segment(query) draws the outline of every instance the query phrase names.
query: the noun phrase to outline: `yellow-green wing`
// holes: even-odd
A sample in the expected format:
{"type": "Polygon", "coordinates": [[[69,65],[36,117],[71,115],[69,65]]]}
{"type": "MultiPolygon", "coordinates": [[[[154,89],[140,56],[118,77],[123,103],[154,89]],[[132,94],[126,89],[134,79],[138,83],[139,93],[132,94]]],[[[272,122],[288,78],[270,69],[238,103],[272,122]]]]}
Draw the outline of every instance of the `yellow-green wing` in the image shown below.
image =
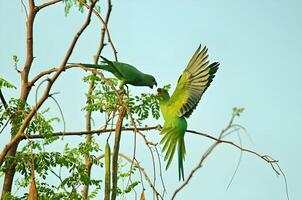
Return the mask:
{"type": "Polygon", "coordinates": [[[188,117],[190,116],[200,100],[202,95],[206,90],[209,86],[213,79],[220,63],[216,62],[209,65],[208,56],[207,52],[208,50],[205,46],[202,50],[200,45],[189,62],[186,68],[182,74],[179,79],[175,90],[169,101],[168,105],[171,110],[175,111],[178,117],[184,116],[188,117]]]}

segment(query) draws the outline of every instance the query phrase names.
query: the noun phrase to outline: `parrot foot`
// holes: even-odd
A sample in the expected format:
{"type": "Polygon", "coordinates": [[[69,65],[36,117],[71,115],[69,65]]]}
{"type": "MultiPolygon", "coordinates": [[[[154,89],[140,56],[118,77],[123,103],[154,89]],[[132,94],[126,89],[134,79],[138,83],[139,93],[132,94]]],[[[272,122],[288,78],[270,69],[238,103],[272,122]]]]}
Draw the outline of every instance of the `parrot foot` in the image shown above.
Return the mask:
{"type": "Polygon", "coordinates": [[[128,90],[129,92],[128,87],[125,83],[124,85],[124,82],[121,82],[119,88],[119,94],[122,95],[128,94],[128,90]],[[126,90],[125,88],[126,86],[126,90]]]}
{"type": "Polygon", "coordinates": [[[162,127],[159,123],[156,128],[156,130],[157,130],[161,131],[163,127],[162,127]]]}
{"type": "Polygon", "coordinates": [[[119,91],[118,89],[118,93],[122,96],[126,94],[126,91],[124,89],[120,89],[119,91]]]}
{"type": "Polygon", "coordinates": [[[118,92],[121,96],[128,95],[128,90],[125,90],[125,88],[120,88],[122,89],[118,90],[118,92]]]}

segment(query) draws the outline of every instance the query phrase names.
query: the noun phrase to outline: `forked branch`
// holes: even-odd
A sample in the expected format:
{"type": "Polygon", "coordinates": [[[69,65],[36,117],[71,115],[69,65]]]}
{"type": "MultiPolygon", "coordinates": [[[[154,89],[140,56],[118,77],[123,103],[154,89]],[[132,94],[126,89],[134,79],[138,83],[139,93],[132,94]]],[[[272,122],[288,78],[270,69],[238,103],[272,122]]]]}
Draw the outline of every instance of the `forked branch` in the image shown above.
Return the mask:
{"type": "MultiPolygon", "coordinates": [[[[6,144],[0,155],[0,165],[1,167],[3,163],[6,155],[9,150],[13,145],[17,144],[24,135],[24,132],[31,120],[38,110],[49,96],[49,93],[53,84],[65,68],[65,66],[68,60],[71,55],[76,44],[78,40],[78,39],[90,23],[91,14],[96,2],[96,0],[92,0],[91,2],[90,9],[87,16],[86,20],[79,31],[78,32],[74,37],[74,38],[71,44],[61,65],[53,76],[53,77],[49,79],[43,95],[38,102],[33,108],[29,114],[27,115],[22,124],[18,132],[17,133],[8,144],[6,144]]],[[[25,65],[24,69],[25,73],[29,71],[29,65],[25,65]]],[[[35,6],[33,1],[32,0],[30,6],[35,6]]],[[[30,65],[33,59],[29,57],[30,65]]],[[[25,82],[27,87],[27,76],[25,82]]],[[[32,39],[31,42],[32,44],[32,39]]]]}

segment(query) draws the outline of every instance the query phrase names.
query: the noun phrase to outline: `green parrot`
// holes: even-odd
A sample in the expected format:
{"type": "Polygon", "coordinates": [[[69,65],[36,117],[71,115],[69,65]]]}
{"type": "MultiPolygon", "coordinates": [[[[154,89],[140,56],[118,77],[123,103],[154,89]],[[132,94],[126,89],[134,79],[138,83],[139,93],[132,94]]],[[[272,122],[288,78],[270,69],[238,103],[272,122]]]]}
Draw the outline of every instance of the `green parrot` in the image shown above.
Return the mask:
{"type": "MultiPolygon", "coordinates": [[[[120,86],[118,86],[122,89],[124,85],[131,84],[129,85],[138,86],[147,86],[151,88],[152,89],[154,85],[157,86],[157,83],[155,78],[151,75],[143,73],[133,66],[125,63],[113,61],[111,61],[101,56],[101,57],[104,61],[103,62],[104,64],[97,65],[95,64],[86,64],[78,63],[88,68],[102,69],[111,73],[117,78],[120,80],[120,86]]],[[[70,63],[73,64],[75,63],[70,63]]]]}
{"type": "Polygon", "coordinates": [[[159,102],[161,112],[165,121],[160,134],[164,135],[160,143],[165,145],[161,151],[165,152],[165,161],[167,161],[166,170],[169,168],[175,152],[178,148],[178,164],[179,180],[184,179],[184,174],[183,163],[186,151],[184,141],[184,137],[187,127],[187,122],[185,118],[189,118],[195,108],[200,100],[202,95],[210,85],[218,69],[219,63],[216,62],[209,64],[207,52],[208,48],[204,47],[201,51],[201,46],[199,46],[181,76],[180,75],[175,91],[170,98],[168,91],[162,88],[157,88],[157,95],[159,102]]]}

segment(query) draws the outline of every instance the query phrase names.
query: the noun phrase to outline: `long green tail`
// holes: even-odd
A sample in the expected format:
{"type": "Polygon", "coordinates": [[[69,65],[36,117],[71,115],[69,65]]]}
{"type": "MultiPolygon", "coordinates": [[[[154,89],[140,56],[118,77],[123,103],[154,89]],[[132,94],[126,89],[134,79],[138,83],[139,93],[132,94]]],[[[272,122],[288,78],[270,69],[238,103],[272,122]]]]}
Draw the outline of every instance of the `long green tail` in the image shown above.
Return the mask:
{"type": "Polygon", "coordinates": [[[179,180],[184,180],[184,171],[183,162],[185,158],[186,148],[185,150],[184,138],[184,134],[178,131],[174,128],[169,128],[171,129],[163,129],[160,134],[164,134],[164,136],[161,141],[160,143],[163,144],[164,142],[164,146],[162,151],[166,153],[165,154],[164,160],[167,161],[166,170],[168,169],[171,164],[174,155],[177,147],[178,151],[178,164],[179,180]]]}
{"type": "Polygon", "coordinates": [[[93,64],[77,63],[68,63],[71,64],[79,64],[85,67],[90,68],[96,69],[100,69],[113,73],[111,74],[115,74],[116,72],[116,70],[113,66],[106,64],[97,65],[99,64],[93,64]]]}

